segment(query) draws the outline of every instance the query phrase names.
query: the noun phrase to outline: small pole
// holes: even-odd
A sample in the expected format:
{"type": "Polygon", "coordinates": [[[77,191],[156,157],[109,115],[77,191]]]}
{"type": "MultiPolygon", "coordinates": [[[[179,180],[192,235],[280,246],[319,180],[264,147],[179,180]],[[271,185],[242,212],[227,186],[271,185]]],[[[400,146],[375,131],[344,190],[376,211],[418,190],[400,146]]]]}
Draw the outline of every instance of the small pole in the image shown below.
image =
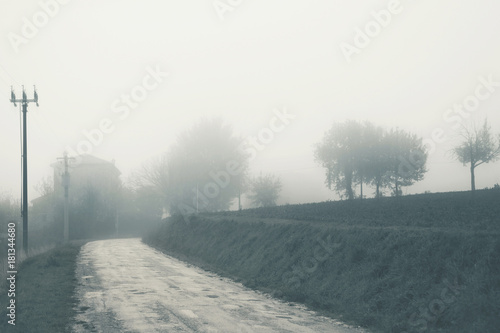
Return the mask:
{"type": "Polygon", "coordinates": [[[241,183],[238,189],[238,210],[240,211],[242,210],[241,201],[241,183]]]}
{"type": "Polygon", "coordinates": [[[68,159],[75,159],[73,158],[68,158],[68,153],[65,151],[62,158],[57,158],[64,160],[64,172],[62,175],[62,184],[64,188],[64,242],[69,242],[69,213],[68,215],[69,207],[69,194],[68,196],[69,191],[70,175],[68,169],[68,159]]]}

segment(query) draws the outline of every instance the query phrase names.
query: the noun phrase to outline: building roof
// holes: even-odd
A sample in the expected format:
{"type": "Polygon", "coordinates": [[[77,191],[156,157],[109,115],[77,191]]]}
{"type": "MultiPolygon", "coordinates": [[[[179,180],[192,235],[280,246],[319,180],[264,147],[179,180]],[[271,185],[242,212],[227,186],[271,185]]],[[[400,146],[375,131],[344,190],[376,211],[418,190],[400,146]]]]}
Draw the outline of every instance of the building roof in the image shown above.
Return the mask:
{"type": "MultiPolygon", "coordinates": [[[[117,169],[113,160],[110,162],[94,156],[89,154],[84,154],[74,157],[68,157],[72,159],[69,164],[72,168],[82,166],[98,165],[112,167],[116,171],[118,175],[122,173],[117,169]]],[[[50,167],[56,168],[60,168],[64,165],[59,160],[58,162],[52,163],[50,167]]]]}
{"type": "Polygon", "coordinates": [[[112,164],[114,167],[114,160],[111,162],[101,159],[92,155],[86,154],[82,154],[84,155],[78,155],[76,158],[77,161],[81,164],[112,164]]]}

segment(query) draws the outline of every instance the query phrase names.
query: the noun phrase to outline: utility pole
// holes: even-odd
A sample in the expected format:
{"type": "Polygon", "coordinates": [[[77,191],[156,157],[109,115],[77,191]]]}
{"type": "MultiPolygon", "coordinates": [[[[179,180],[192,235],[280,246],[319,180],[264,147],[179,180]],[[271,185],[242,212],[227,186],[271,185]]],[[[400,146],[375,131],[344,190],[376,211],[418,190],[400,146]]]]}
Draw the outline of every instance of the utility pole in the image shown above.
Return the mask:
{"type": "Polygon", "coordinates": [[[34,99],[28,99],[23,85],[22,92],[22,99],[16,99],[14,91],[11,86],[11,102],[16,106],[18,105],[15,103],[21,103],[22,107],[23,119],[23,138],[22,143],[23,147],[22,158],[23,163],[22,166],[23,175],[22,206],[23,230],[23,250],[26,256],[28,253],[28,196],[27,163],[27,108],[29,102],[34,102],[38,107],[38,95],[35,86],[34,89],[34,99]]]}
{"type": "Polygon", "coordinates": [[[241,185],[240,183],[238,190],[238,210],[240,211],[242,210],[241,201],[241,185]]]}
{"type": "Polygon", "coordinates": [[[68,213],[69,207],[69,198],[68,194],[69,190],[70,176],[68,169],[68,160],[73,158],[69,158],[67,152],[65,151],[62,158],[57,158],[64,160],[64,172],[62,175],[62,185],[64,188],[64,242],[69,242],[69,218],[68,213]]]}

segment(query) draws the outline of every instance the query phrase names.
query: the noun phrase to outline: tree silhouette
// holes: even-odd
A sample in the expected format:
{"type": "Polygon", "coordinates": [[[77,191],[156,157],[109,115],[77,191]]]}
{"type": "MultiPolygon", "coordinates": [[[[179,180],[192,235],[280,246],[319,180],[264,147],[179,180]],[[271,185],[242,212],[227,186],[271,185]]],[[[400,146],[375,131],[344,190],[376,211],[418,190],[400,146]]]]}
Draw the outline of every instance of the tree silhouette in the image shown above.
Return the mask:
{"type": "Polygon", "coordinates": [[[393,195],[398,196],[402,193],[401,187],[413,185],[414,183],[423,179],[424,175],[427,171],[426,167],[427,155],[422,143],[422,139],[411,133],[398,129],[391,129],[385,136],[384,144],[387,157],[388,168],[384,176],[387,183],[392,185],[393,195]]]}
{"type": "Polygon", "coordinates": [[[144,194],[148,193],[153,197],[161,198],[171,214],[177,214],[188,215],[194,212],[227,210],[242,190],[248,167],[248,156],[240,147],[242,140],[233,134],[232,128],[220,119],[205,119],[197,122],[194,126],[180,134],[176,142],[165,155],[147,164],[136,176],[136,188],[142,188],[144,194]]]}
{"type": "Polygon", "coordinates": [[[352,187],[354,182],[361,184],[361,198],[363,194],[363,183],[370,183],[376,187],[376,197],[380,197],[382,188],[392,185],[393,191],[396,195],[400,194],[402,186],[408,186],[422,179],[426,171],[425,165],[427,158],[427,154],[422,145],[422,140],[415,135],[398,129],[386,132],[381,128],[368,122],[360,123],[353,121],[345,121],[347,122],[334,124],[331,129],[327,131],[322,141],[316,146],[315,155],[316,160],[325,168],[326,174],[325,184],[331,189],[332,183],[340,196],[344,195],[350,200],[354,198],[355,194],[352,187]]]}
{"type": "Polygon", "coordinates": [[[271,174],[263,175],[261,174],[250,182],[250,192],[248,195],[249,198],[255,206],[260,207],[264,207],[275,206],[281,190],[282,186],[281,182],[279,178],[271,174]]]}
{"type": "Polygon", "coordinates": [[[486,120],[485,120],[482,127],[478,129],[475,124],[470,128],[464,127],[460,134],[463,140],[460,145],[453,149],[453,153],[455,158],[464,165],[469,164],[471,181],[471,191],[475,191],[475,169],[482,164],[492,162],[496,160],[500,157],[500,133],[497,140],[494,139],[491,129],[486,120]]]}
{"type": "Polygon", "coordinates": [[[353,121],[348,121],[344,123],[334,124],[330,130],[325,135],[322,142],[316,146],[315,155],[316,160],[326,169],[326,185],[331,189],[335,184],[335,190],[340,194],[345,193],[348,199],[352,200],[355,194],[352,187],[354,179],[354,174],[356,170],[360,165],[361,132],[363,127],[360,123],[353,121]]]}

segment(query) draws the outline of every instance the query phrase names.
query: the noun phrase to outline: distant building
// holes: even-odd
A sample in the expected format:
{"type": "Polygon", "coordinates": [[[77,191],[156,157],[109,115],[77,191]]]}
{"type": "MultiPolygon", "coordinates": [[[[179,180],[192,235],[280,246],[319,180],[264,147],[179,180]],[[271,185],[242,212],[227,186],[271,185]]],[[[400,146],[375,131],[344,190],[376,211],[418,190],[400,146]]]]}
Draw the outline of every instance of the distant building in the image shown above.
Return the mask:
{"type": "MultiPolygon", "coordinates": [[[[91,187],[105,192],[112,191],[121,183],[119,177],[121,173],[116,167],[114,161],[109,162],[91,155],[81,155],[69,160],[68,165],[68,170],[70,175],[69,186],[70,193],[75,191],[77,192],[83,189],[91,187]]],[[[54,190],[56,198],[63,198],[64,194],[63,179],[63,175],[65,171],[64,161],[61,160],[51,165],[54,170],[54,190]]]]}
{"type": "MultiPolygon", "coordinates": [[[[113,161],[109,162],[88,154],[68,159],[68,171],[69,175],[68,192],[70,232],[70,239],[99,237],[112,235],[116,230],[118,221],[117,210],[121,193],[120,171],[116,167],[113,161]]],[[[65,166],[64,160],[60,160],[50,165],[53,169],[53,191],[31,201],[33,205],[31,209],[30,224],[36,230],[51,225],[58,231],[63,228],[64,196],[65,190],[63,184],[64,180],[65,166]]]]}

